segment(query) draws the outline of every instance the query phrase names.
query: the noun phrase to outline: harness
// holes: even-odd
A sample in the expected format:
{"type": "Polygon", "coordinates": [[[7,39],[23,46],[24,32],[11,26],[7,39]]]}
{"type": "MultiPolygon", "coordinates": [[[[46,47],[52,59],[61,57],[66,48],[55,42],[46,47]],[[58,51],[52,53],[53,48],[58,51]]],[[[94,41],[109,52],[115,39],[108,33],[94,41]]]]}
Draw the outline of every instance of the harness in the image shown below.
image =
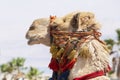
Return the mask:
{"type": "MultiPolygon", "coordinates": [[[[88,40],[91,39],[92,41],[93,37],[92,39],[88,37],[90,36],[94,36],[94,39],[96,39],[102,43],[104,43],[100,40],[99,39],[100,35],[101,37],[101,33],[94,30],[86,31],[85,31],[69,32],[57,30],[57,28],[50,26],[50,30],[51,46],[50,51],[52,55],[52,57],[51,61],[49,65],[49,68],[53,70],[53,71],[57,73],[57,76],[60,76],[65,72],[68,71],[70,71],[74,65],[79,54],[78,49],[80,46],[82,44],[88,40]]],[[[55,80],[59,80],[61,79],[57,79],[55,76],[56,79],[52,79],[55,80]]],[[[65,80],[67,80],[66,78],[65,80]]],[[[68,74],[69,76],[69,73],[68,74]]]]}

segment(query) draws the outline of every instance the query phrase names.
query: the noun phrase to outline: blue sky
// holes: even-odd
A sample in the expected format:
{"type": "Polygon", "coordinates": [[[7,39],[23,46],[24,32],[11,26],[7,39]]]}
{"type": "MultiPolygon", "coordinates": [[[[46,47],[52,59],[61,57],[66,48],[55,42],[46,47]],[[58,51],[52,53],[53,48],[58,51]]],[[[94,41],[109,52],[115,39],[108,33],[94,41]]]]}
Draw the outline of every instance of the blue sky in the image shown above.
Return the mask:
{"type": "Polygon", "coordinates": [[[45,71],[45,74],[50,73],[48,68],[47,67],[51,56],[49,52],[49,47],[47,47],[43,45],[35,45],[31,46],[27,45],[27,41],[25,38],[26,31],[27,31],[33,20],[43,17],[49,17],[49,15],[63,16],[64,15],[70,12],[77,11],[89,11],[94,13],[98,22],[100,22],[102,26],[101,33],[102,31],[102,39],[111,38],[115,39],[116,37],[115,29],[120,28],[120,0],[0,0],[0,64],[4,63],[10,60],[15,57],[22,57],[26,58],[26,66],[32,65],[30,66],[36,67],[40,69],[45,71]]]}

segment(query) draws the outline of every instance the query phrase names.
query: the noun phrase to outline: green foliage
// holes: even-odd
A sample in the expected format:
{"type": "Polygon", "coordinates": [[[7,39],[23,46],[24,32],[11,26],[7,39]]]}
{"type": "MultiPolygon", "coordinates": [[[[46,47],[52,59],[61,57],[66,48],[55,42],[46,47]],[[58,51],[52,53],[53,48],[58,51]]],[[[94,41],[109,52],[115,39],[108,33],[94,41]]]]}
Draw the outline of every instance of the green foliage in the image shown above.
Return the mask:
{"type": "Polygon", "coordinates": [[[1,72],[6,72],[8,68],[8,65],[7,64],[3,64],[0,66],[1,72]]]}
{"type": "Polygon", "coordinates": [[[0,66],[0,70],[2,73],[6,73],[4,75],[4,79],[6,79],[7,74],[10,73],[11,73],[17,70],[19,74],[20,71],[21,73],[20,68],[21,66],[21,69],[24,65],[25,59],[23,58],[15,58],[17,59],[13,59],[9,62],[5,64],[3,64],[0,66]]]}
{"type": "Polygon", "coordinates": [[[12,73],[13,69],[13,67],[12,67],[8,64],[2,64],[0,67],[0,71],[3,73],[5,73],[4,76],[2,80],[7,80],[7,77],[6,77],[8,73],[12,73]]]}
{"type": "Polygon", "coordinates": [[[112,39],[107,39],[103,41],[107,42],[106,43],[109,49],[112,50],[112,48],[115,43],[116,42],[112,39]]]}
{"type": "Polygon", "coordinates": [[[103,40],[105,41],[107,45],[109,45],[113,46],[114,44],[115,43],[113,39],[105,39],[107,40],[103,40]]]}
{"type": "Polygon", "coordinates": [[[17,57],[19,58],[15,58],[11,61],[12,65],[11,63],[12,66],[22,67],[24,65],[25,59],[23,58],[17,57]]]}
{"type": "MultiPolygon", "coordinates": [[[[29,68],[25,67],[23,67],[25,62],[25,59],[23,58],[17,57],[19,58],[15,58],[10,61],[10,62],[0,65],[0,69],[1,73],[5,73],[4,76],[5,77],[3,79],[7,80],[6,76],[7,76],[8,73],[11,73],[15,71],[17,71],[19,72],[15,74],[18,74],[22,72],[21,70],[25,70],[29,68]]],[[[40,74],[41,76],[43,72],[40,72],[37,68],[31,67],[30,68],[30,69],[26,75],[26,77],[27,75],[29,79],[32,80],[37,79],[40,74]]]]}
{"type": "Polygon", "coordinates": [[[31,67],[30,68],[30,69],[27,75],[30,80],[36,79],[37,77],[43,73],[44,72],[40,72],[37,68],[31,67]]]}
{"type": "Polygon", "coordinates": [[[118,29],[116,30],[118,43],[120,44],[120,29],[118,29]]]}
{"type": "Polygon", "coordinates": [[[7,73],[11,73],[13,70],[13,69],[9,64],[2,64],[0,67],[2,73],[9,72],[7,73]]]}

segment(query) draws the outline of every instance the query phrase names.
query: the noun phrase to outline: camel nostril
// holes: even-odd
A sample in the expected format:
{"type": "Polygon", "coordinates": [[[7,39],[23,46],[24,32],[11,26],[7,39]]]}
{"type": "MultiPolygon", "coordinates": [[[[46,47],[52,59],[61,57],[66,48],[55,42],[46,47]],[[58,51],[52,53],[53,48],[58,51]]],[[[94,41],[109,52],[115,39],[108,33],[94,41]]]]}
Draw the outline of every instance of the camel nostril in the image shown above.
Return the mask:
{"type": "Polygon", "coordinates": [[[32,26],[28,29],[30,30],[34,30],[35,28],[36,27],[32,26]]]}

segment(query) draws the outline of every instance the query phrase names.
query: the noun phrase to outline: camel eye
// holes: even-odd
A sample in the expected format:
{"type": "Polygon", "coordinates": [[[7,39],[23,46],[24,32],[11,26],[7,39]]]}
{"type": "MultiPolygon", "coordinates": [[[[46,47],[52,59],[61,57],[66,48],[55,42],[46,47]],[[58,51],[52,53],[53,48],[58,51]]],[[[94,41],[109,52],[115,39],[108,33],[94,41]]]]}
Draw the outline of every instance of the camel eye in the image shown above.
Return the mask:
{"type": "Polygon", "coordinates": [[[36,27],[32,26],[28,29],[30,30],[34,30],[35,28],[36,27]]]}

